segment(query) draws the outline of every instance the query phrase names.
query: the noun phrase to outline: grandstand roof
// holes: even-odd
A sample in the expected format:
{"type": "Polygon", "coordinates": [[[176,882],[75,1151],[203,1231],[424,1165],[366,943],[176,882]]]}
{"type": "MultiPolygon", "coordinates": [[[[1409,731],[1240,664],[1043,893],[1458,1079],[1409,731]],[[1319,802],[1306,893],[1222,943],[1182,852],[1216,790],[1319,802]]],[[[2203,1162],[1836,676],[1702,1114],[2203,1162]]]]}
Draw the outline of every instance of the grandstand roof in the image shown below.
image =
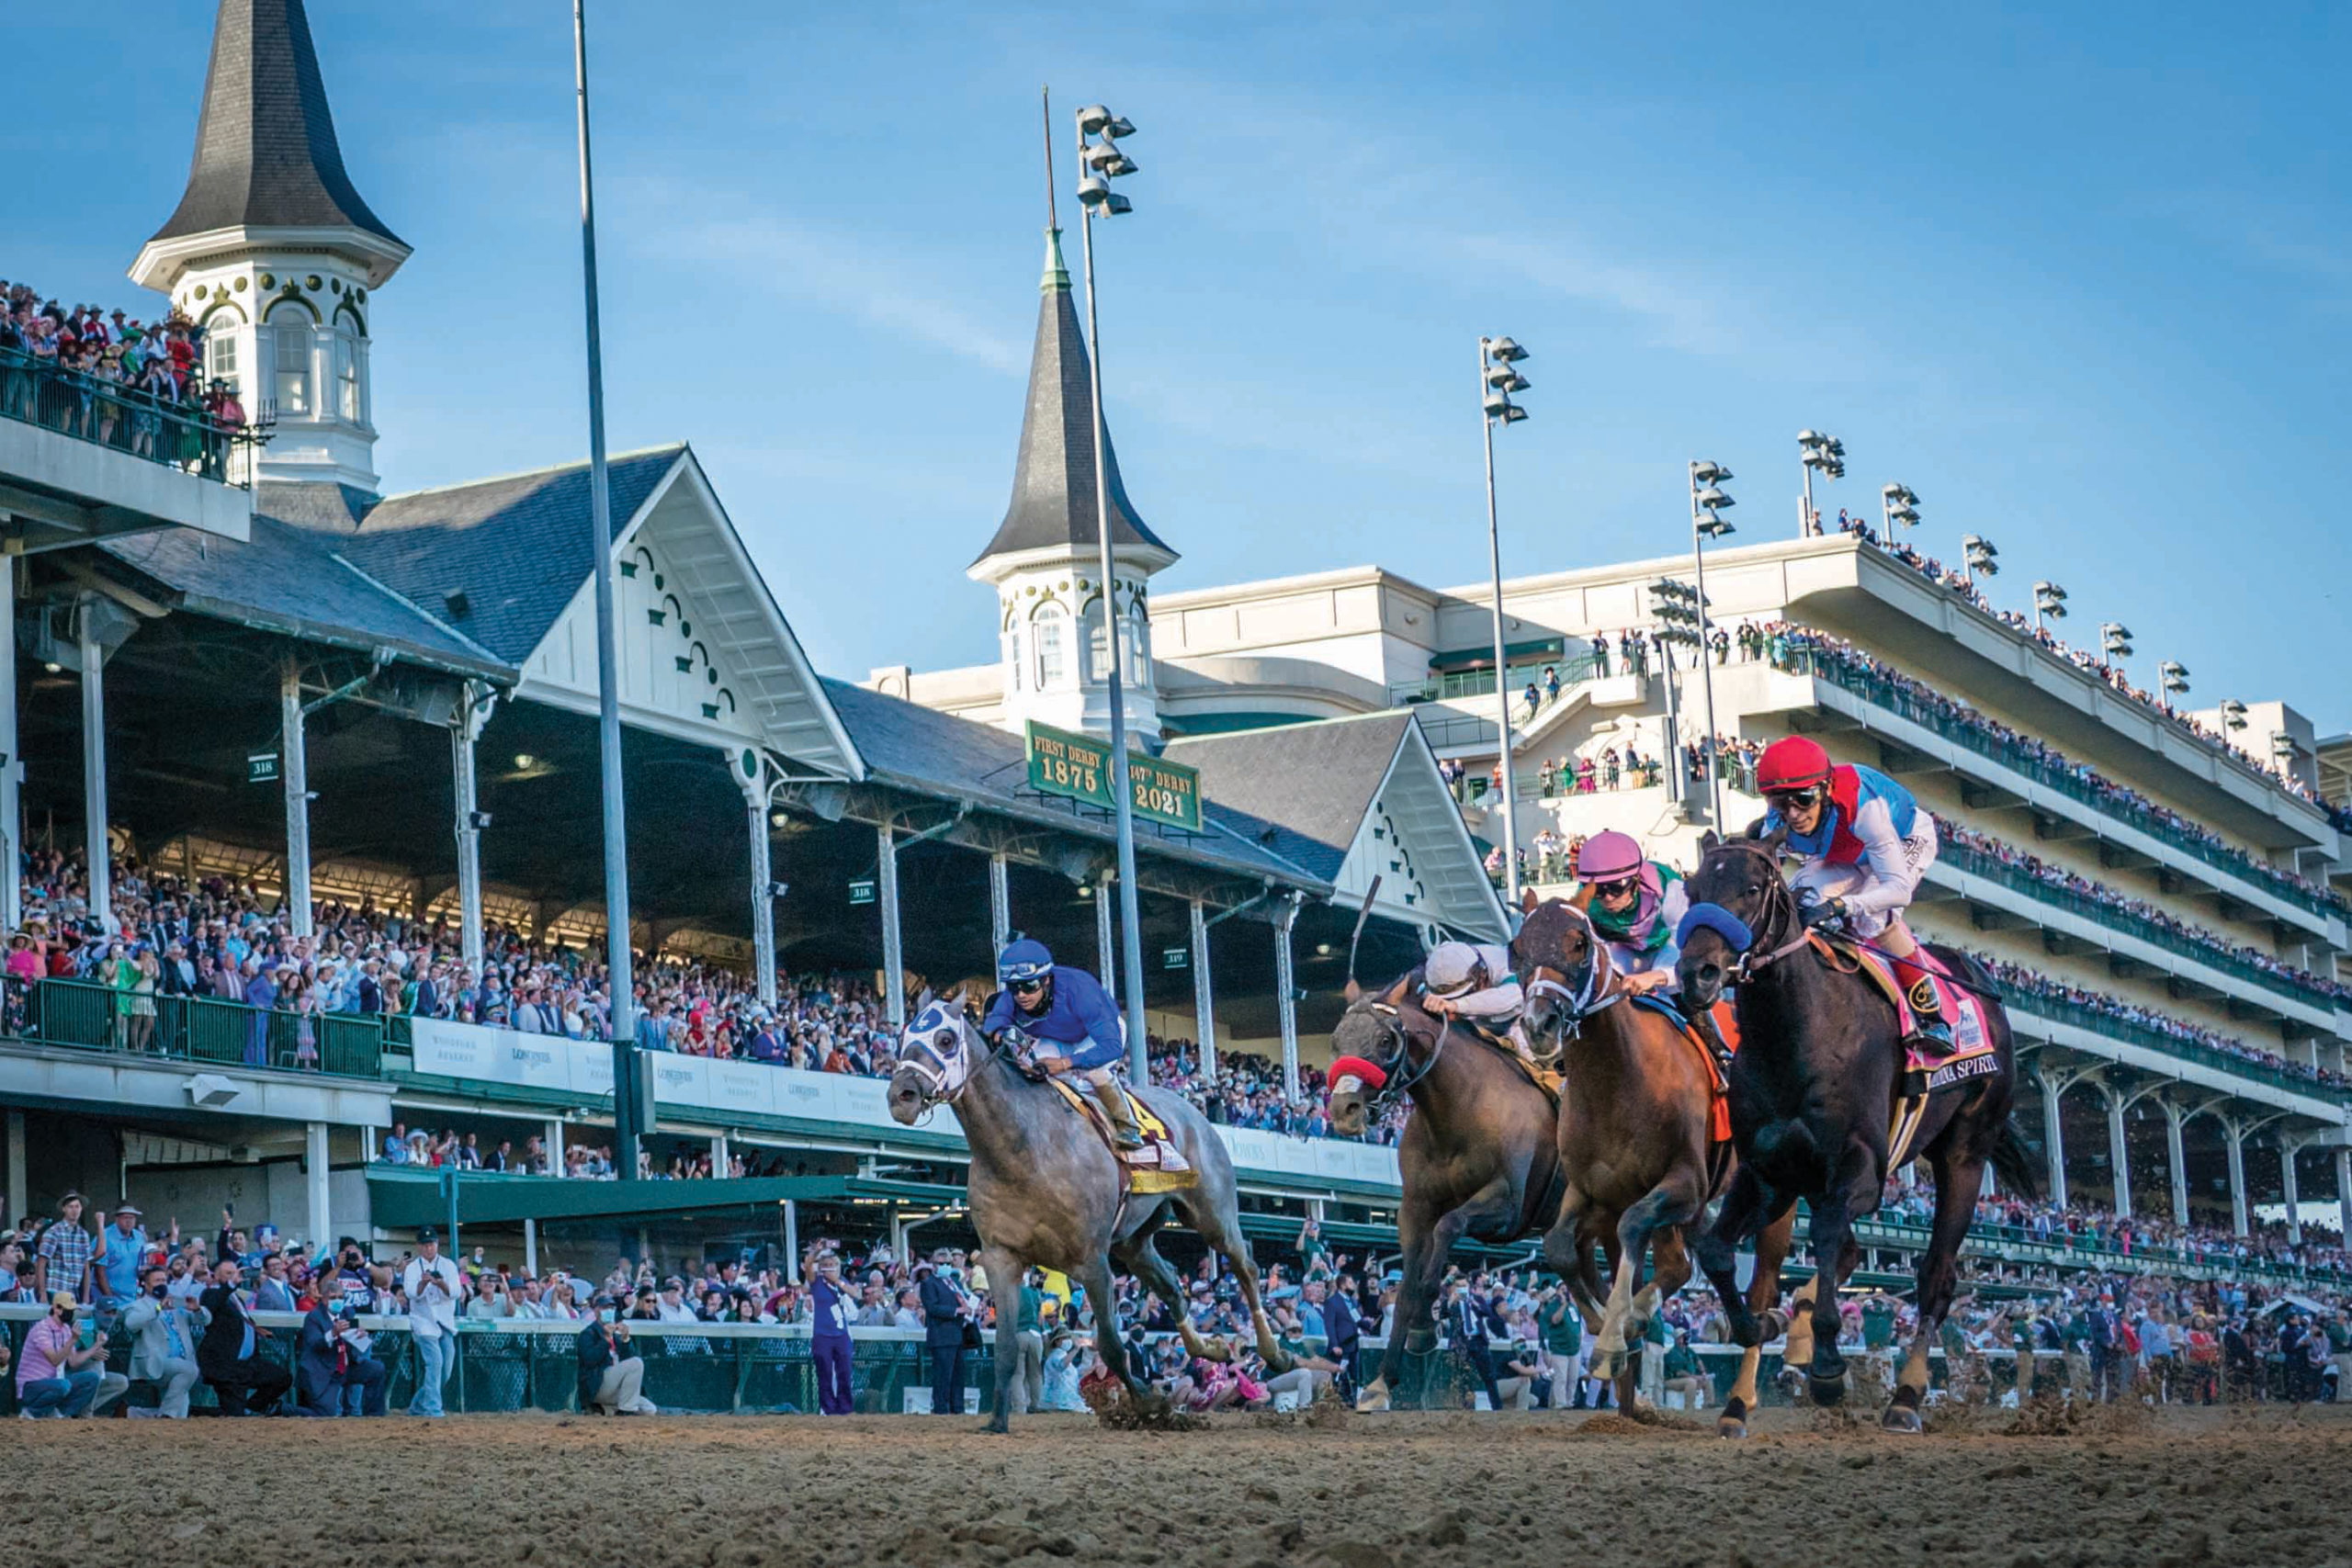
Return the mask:
{"type": "MultiPolygon", "coordinates": [[[[463,614],[447,616],[462,634],[509,665],[521,666],[573,599],[594,563],[585,535],[589,501],[588,464],[581,462],[372,501],[345,487],[321,484],[265,484],[257,499],[257,511],[333,540],[333,547],[375,579],[436,615],[447,615],[452,594],[463,594],[463,614]]],[[[616,539],[686,451],[683,443],[613,457],[608,468],[611,523],[616,539]]]]}
{"type": "MultiPolygon", "coordinates": [[[[1035,551],[1096,547],[1100,538],[1094,470],[1095,414],[1086,344],[1078,321],[1067,268],[1062,265],[1058,230],[1048,231],[1046,274],[1012,491],[1007,513],[979,560],[1035,551]]],[[[1107,483],[1114,547],[1159,552],[1165,566],[1178,557],[1136,514],[1123,486],[1114,446],[1106,442],[1107,483]]]]}
{"type": "Polygon", "coordinates": [[[182,200],[150,244],[230,228],[351,228],[406,248],[360,196],[345,172],[302,0],[220,0],[190,175],[182,200]]]}

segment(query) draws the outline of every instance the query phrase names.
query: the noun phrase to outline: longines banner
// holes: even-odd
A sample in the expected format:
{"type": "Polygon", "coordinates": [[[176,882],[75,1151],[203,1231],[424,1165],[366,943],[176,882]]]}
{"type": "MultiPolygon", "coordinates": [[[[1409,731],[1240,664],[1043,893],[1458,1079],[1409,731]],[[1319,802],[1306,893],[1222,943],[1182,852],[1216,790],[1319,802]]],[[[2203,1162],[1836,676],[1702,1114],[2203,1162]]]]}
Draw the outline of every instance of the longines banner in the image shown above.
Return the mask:
{"type": "MultiPolygon", "coordinates": [[[[1108,742],[1032,721],[1025,726],[1029,784],[1038,792],[1080,800],[1108,809],[1114,808],[1108,742]]],[[[1202,831],[1202,804],[1197,770],[1131,750],[1127,767],[1134,814],[1195,833],[1202,831]]]]}

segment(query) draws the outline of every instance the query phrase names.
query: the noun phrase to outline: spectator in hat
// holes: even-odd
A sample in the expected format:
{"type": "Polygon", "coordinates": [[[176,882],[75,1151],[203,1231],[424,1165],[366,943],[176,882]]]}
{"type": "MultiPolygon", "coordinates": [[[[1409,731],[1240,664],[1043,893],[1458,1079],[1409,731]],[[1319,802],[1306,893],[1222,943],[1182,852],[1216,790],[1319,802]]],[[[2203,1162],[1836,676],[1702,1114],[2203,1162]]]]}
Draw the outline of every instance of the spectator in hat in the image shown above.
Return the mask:
{"type": "Polygon", "coordinates": [[[132,1337],[131,1376],[153,1383],[159,1399],[153,1410],[129,1409],[128,1416],[185,1420],[188,1413],[189,1394],[200,1375],[196,1355],[198,1331],[209,1320],[200,1306],[169,1294],[169,1269],[155,1264],[141,1272],[141,1292],[124,1312],[120,1326],[132,1337]]]}
{"type": "MultiPolygon", "coordinates": [[[[74,1320],[77,1300],[70,1292],[59,1291],[51,1295],[49,1314],[28,1329],[17,1367],[18,1404],[23,1418],[73,1418],[92,1413],[104,1393],[109,1377],[104,1368],[108,1336],[96,1332],[90,1346],[80,1347],[74,1320]]],[[[119,1393],[128,1382],[117,1376],[112,1393],[119,1393]]]]}
{"type": "Polygon", "coordinates": [[[402,1269],[401,1284],[410,1304],[411,1336],[419,1354],[419,1371],[416,1389],[407,1411],[412,1416],[437,1418],[444,1415],[442,1391],[452,1363],[458,1303],[463,1292],[462,1276],[455,1261],[441,1254],[436,1229],[428,1225],[419,1231],[418,1252],[402,1269]]]}
{"type": "Polygon", "coordinates": [[[97,1247],[89,1269],[92,1293],[98,1307],[108,1314],[119,1311],[131,1301],[139,1288],[141,1269],[149,1242],[139,1224],[142,1212],[134,1204],[125,1202],[115,1211],[111,1225],[103,1213],[97,1216],[100,1227],[97,1247]]]}

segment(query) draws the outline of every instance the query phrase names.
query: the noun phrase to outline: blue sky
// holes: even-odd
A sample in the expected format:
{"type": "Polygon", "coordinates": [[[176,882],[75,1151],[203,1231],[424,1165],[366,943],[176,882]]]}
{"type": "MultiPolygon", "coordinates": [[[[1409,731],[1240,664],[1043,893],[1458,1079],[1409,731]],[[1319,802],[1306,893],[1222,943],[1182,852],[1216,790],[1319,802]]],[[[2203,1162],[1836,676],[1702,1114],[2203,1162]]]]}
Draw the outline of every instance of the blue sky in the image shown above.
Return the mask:
{"type": "MultiPolygon", "coordinates": [[[[1531,418],[1503,443],[1507,571],[1536,571],[1667,551],[1684,536],[1683,463],[1704,455],[1732,467],[1743,541],[1792,532],[1800,426],[1838,433],[1851,468],[1826,502],[1874,512],[1878,485],[1899,478],[1922,496],[1921,546],[1950,557],[1972,530],[2001,546],[1997,602],[2018,604],[2037,575],[2070,587],[2077,637],[2120,617],[2142,652],[2192,666],[2198,701],[2284,695],[2333,732],[2352,725],[2343,530],[2329,521],[2352,391],[2352,130],[2319,76],[2352,45],[2343,6],[1505,6],[816,7],[591,0],[610,427],[614,449],[691,438],[812,654],[836,672],[989,659],[988,594],[961,575],[1004,509],[1035,311],[1044,195],[1036,89],[1050,81],[1058,114],[1099,97],[1136,120],[1135,212],[1102,236],[1107,404],[1137,508],[1184,556],[1164,590],[1374,560],[1433,584],[1479,576],[1484,545],[1472,365],[1479,332],[1510,332],[1530,346],[1531,418]]],[[[354,179],[417,254],[379,296],[374,321],[379,468],[394,491],[573,458],[584,451],[568,6],[419,0],[393,8],[311,0],[311,20],[354,179]]],[[[17,34],[52,61],[104,62],[105,114],[77,72],[19,72],[0,131],[0,274],[117,304],[137,294],[121,273],[183,184],[211,20],[204,0],[159,0],[130,28],[119,7],[40,7],[17,34]]]]}

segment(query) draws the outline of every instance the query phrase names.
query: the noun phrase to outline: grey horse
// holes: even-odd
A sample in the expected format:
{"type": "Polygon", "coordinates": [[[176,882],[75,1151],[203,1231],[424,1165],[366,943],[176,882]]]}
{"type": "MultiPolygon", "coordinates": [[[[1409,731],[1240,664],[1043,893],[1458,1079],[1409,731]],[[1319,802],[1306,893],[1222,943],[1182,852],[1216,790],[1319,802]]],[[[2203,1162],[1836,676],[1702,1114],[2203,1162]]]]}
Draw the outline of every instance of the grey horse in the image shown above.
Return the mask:
{"type": "MultiPolygon", "coordinates": [[[[1224,1348],[1197,1335],[1187,1319],[1181,1278],[1153,1245],[1156,1232],[1173,1215],[1192,1229],[1230,1266],[1250,1312],[1260,1353],[1272,1372],[1291,1370],[1261,1303],[1258,1273],[1239,1225],[1234,1171],[1225,1145],[1198,1110],[1171,1091],[1155,1088],[1132,1090],[1172,1132],[1181,1153],[1199,1175],[1195,1186],[1175,1192],[1121,1196],[1119,1172],[1109,1149],[1050,1085],[1034,1080],[982,1038],[966,1014],[961,991],[942,999],[922,996],[901,1040],[899,1068],[889,1083],[888,1108],[899,1123],[910,1125],[934,1104],[952,1104],[970,1149],[967,1200],[1001,1334],[1013,1319],[1020,1280],[1032,1265],[1056,1269],[1078,1282],[1095,1309],[1098,1354],[1142,1410],[1163,1409],[1165,1398],[1133,1372],[1119,1333],[1111,1265],[1133,1276],[1169,1304],[1186,1348],[1197,1358],[1223,1359],[1224,1348]]],[[[989,1432],[1007,1432],[1015,1357],[999,1351],[989,1432]]]]}

